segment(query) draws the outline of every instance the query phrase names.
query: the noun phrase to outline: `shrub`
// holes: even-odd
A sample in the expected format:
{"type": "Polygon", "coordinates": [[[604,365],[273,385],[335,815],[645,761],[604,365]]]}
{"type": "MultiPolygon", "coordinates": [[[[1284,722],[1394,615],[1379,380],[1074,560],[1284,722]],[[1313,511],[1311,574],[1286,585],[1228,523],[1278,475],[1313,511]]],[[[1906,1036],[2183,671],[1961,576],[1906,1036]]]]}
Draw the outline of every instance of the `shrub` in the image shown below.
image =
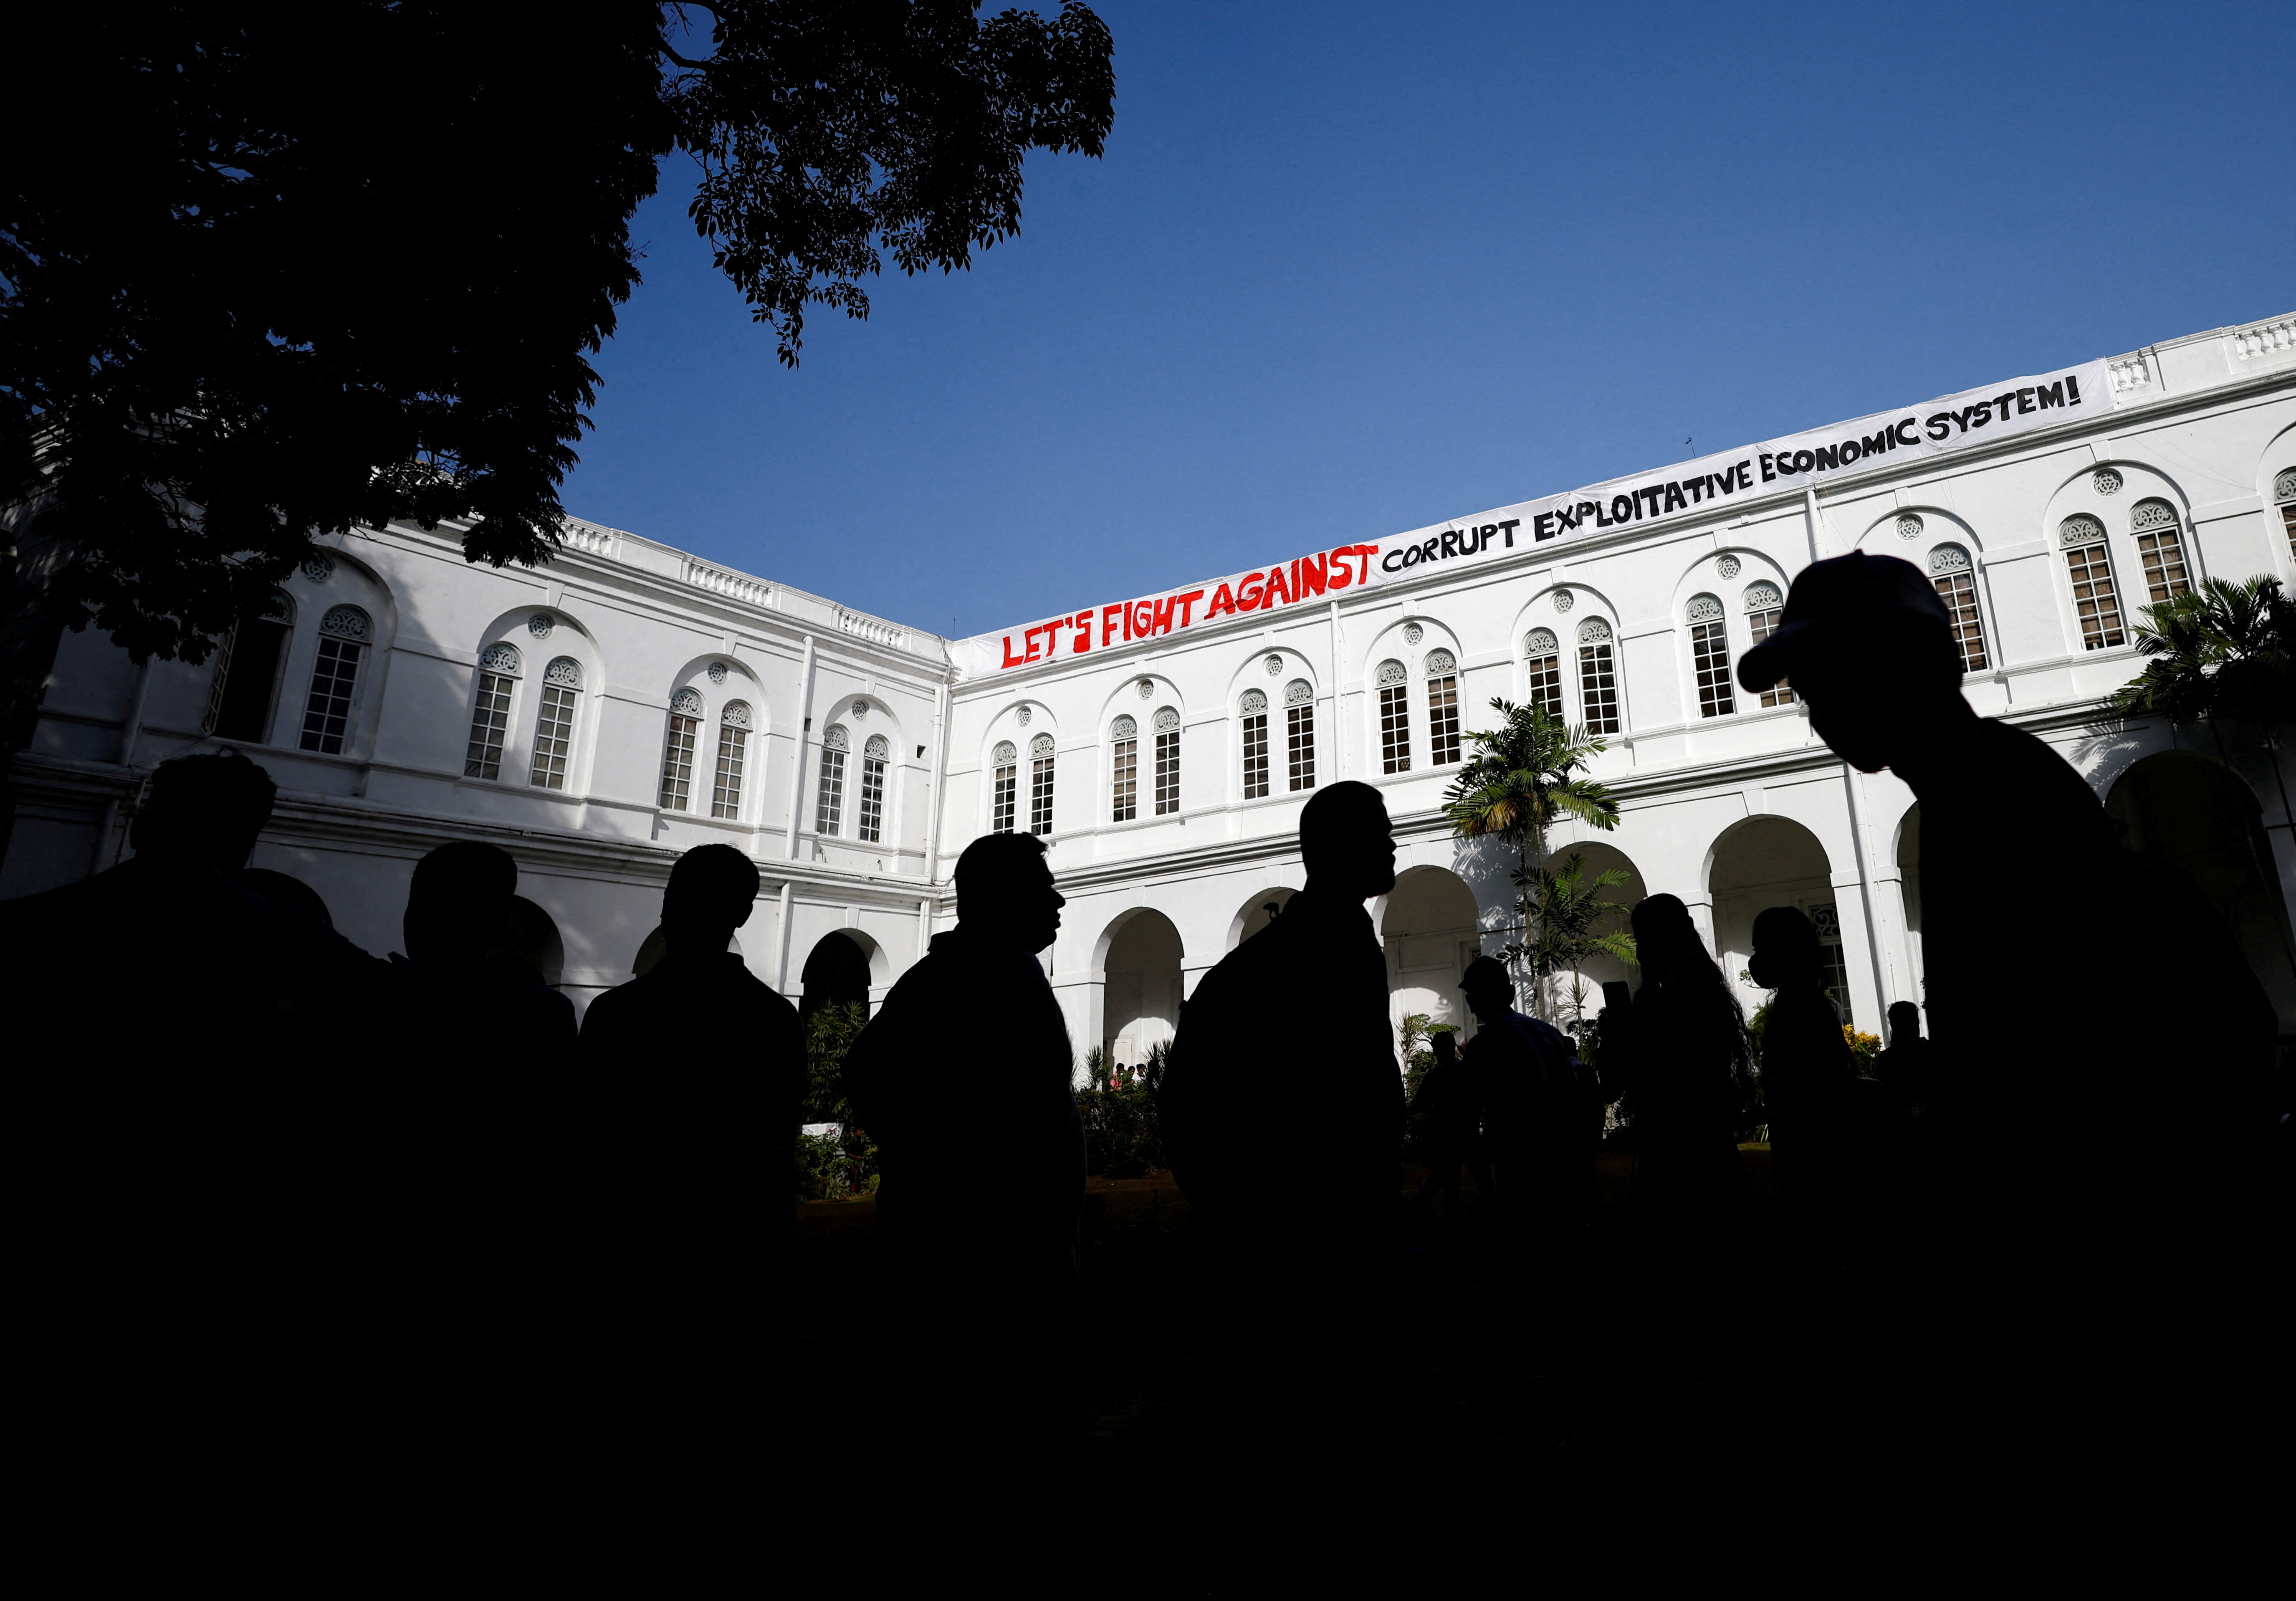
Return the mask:
{"type": "Polygon", "coordinates": [[[808,1074],[808,1092],[803,1121],[850,1124],[853,1115],[840,1082],[842,1063],[853,1041],[869,1021],[866,1005],[828,1003],[813,1011],[806,1020],[805,1033],[808,1074]]]}
{"type": "Polygon", "coordinates": [[[806,1199],[836,1199],[874,1194],[878,1182],[876,1148],[864,1131],[849,1129],[845,1135],[800,1135],[797,1157],[798,1191],[806,1199]]]}
{"type": "Polygon", "coordinates": [[[1152,1047],[1147,1063],[1137,1068],[1126,1064],[1109,1065],[1104,1052],[1096,1047],[1085,1056],[1086,1084],[1075,1093],[1086,1138],[1088,1171],[1111,1178],[1143,1177],[1165,1166],[1156,1096],[1168,1053],[1166,1044],[1152,1047]]]}

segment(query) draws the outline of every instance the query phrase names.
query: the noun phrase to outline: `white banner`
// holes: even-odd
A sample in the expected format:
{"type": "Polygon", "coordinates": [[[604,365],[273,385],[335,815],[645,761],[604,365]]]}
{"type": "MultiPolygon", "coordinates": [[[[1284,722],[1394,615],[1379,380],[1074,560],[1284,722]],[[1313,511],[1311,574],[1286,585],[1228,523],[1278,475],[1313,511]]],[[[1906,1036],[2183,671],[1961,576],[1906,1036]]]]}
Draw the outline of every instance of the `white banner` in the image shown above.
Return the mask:
{"type": "Polygon", "coordinates": [[[1352,544],[1143,599],[1092,607],[1023,628],[956,642],[959,669],[967,678],[1188,629],[1227,616],[1319,601],[1353,587],[1380,584],[1432,564],[1493,561],[1528,546],[1637,523],[1708,519],[1776,486],[1818,482],[1888,454],[1942,455],[1967,445],[2012,437],[2111,406],[2107,363],[2102,359],[1832,426],[1388,538],[1374,544],[1352,544]]]}

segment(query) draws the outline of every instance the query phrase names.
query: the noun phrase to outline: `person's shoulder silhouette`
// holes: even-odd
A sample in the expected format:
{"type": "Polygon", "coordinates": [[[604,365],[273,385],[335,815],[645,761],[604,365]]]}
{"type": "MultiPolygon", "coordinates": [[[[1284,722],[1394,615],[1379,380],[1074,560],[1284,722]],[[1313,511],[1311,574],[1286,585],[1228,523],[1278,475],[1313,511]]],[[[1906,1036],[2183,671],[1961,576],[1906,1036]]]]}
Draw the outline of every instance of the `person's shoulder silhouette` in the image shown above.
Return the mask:
{"type": "Polygon", "coordinates": [[[572,1004],[557,990],[542,984],[506,951],[514,941],[514,899],[519,875],[515,859],[504,849],[484,842],[457,841],[436,847],[416,863],[401,924],[406,953],[392,959],[401,984],[400,1043],[415,1059],[455,1060],[470,1039],[493,1037],[519,1038],[529,1050],[571,1049],[577,1035],[572,1004]],[[438,1056],[442,1048],[453,1048],[455,1056],[438,1056]]]}

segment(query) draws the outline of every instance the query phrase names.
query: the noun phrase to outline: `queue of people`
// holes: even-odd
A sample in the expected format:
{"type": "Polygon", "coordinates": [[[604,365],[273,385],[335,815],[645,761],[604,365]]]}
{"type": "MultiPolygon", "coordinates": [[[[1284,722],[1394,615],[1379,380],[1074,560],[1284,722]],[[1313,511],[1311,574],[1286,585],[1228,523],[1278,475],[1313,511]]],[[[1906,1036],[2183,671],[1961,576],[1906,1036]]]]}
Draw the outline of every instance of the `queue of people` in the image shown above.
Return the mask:
{"type": "MultiPolygon", "coordinates": [[[[325,927],[323,908],[246,867],[275,792],[261,768],[229,751],[161,767],[133,826],[134,858],[86,883],[0,906],[19,1132],[54,1350],[115,1358],[139,1404],[178,1405],[188,1363],[324,1360],[324,1339],[283,1357],[252,1328],[390,1326],[417,1368],[441,1318],[493,1344],[488,1372],[512,1371],[583,1326],[690,1374],[743,1346],[775,1272],[808,1073],[797,1012],[726,950],[758,894],[755,865],[726,845],[681,857],[665,889],[660,965],[575,1014],[515,953],[515,861],[487,843],[445,844],[416,864],[398,952],[379,961],[325,927]],[[145,1360],[159,1326],[177,1331],[163,1359],[145,1360]]],[[[1686,1272],[1749,1194],[1739,1132],[1766,1120],[1784,1201],[1816,1260],[1853,1259],[1883,1220],[1904,1282],[1955,1294],[1906,1296],[1945,1350],[1967,1316],[2045,1342],[2098,1310],[2132,1263],[2194,1283],[2193,1233],[2223,1186],[2152,1183],[2118,1138],[2162,1100],[2161,1063],[2181,1059],[2267,1141],[2273,1013],[2204,905],[2120,850],[2091,790],[2038,739],[1970,710],[1947,620],[1928,580],[1905,562],[1859,554],[1814,564],[1796,579],[1779,628],[1738,664],[1749,691],[1791,677],[1822,738],[1861,770],[1893,769],[1921,798],[1930,1040],[1911,1007],[1895,1007],[1875,1088],[1854,1073],[1809,923],[1790,907],[1757,920],[1752,975],[1776,994],[1759,1056],[1738,1002],[1681,900],[1658,894],[1632,908],[1640,989],[1602,1016],[1593,1071],[1565,1033],[1519,1010],[1510,973],[1482,957],[1461,979],[1477,1030],[1461,1050],[1446,1038],[1418,1095],[1435,1159],[1424,1201],[1473,1174],[1526,1260],[1570,1260],[1598,1211],[1595,1162],[1609,1105],[1628,1104],[1642,1194],[1686,1272]],[[2186,920],[2177,949],[2147,951],[2179,1011],[2131,1004],[2126,951],[2109,945],[2136,883],[2186,920]],[[2021,886],[2017,982],[2002,979],[2001,885],[2021,886]],[[1877,1155],[1877,1104],[1923,1132],[1877,1155]],[[2068,1071],[2066,1019],[2081,1022],[2079,1073],[2068,1071]]],[[[1364,903],[1394,886],[1396,844],[1379,791],[1349,781],[1319,788],[1300,817],[1307,883],[1275,921],[1206,973],[1185,1006],[1159,1091],[1164,1145],[1177,1180],[1245,1294],[1313,1317],[1327,1346],[1377,1326],[1398,1236],[1406,1105],[1380,941],[1364,903]],[[1314,1216],[1304,1220],[1283,1166],[1303,1154],[1314,1170],[1314,1216]]],[[[896,986],[848,1055],[844,1089],[881,1150],[880,1223],[902,1326],[954,1328],[1021,1353],[1048,1338],[1075,1284],[1086,1165],[1066,1028],[1041,964],[1062,907],[1039,839],[997,833],[973,841],[955,866],[958,922],[896,986]]]]}

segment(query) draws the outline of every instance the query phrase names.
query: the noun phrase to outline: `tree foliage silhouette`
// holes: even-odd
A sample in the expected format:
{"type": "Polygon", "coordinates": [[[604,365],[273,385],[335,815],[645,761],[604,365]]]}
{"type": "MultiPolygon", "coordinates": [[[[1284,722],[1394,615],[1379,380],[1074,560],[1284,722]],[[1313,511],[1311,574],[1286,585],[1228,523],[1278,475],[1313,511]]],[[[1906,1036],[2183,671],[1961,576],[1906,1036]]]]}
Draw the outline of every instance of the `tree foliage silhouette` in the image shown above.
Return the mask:
{"type": "Polygon", "coordinates": [[[2199,587],[2143,609],[2136,630],[2138,652],[2152,659],[2137,677],[2107,697],[2110,710],[2128,716],[2162,714],[2179,726],[2204,720],[2222,744],[2226,724],[2246,725],[2261,742],[2286,810],[2288,800],[2274,727],[2296,722],[2296,603],[2284,595],[2278,577],[2267,575],[2239,582],[2210,578],[2199,587]]]}
{"type": "MultiPolygon", "coordinates": [[[[555,549],[564,518],[558,494],[599,383],[591,362],[640,275],[627,223],[674,149],[700,164],[693,219],[793,363],[808,300],[866,314],[857,279],[878,270],[880,240],[903,271],[954,270],[1019,227],[1021,157],[1031,147],[1100,153],[1112,115],[1111,42],[1096,15],[1071,0],[1054,21],[1012,12],[980,21],[975,0],[734,0],[709,7],[706,43],[681,8],[624,0],[563,19],[526,8],[463,7],[432,0],[353,0],[313,21],[260,7],[130,2],[91,32],[78,14],[33,12],[12,35],[21,60],[70,62],[70,93],[48,98],[37,159],[12,162],[0,214],[0,406],[5,408],[6,623],[13,629],[99,627],[135,656],[199,660],[300,560],[311,534],[403,520],[453,537],[471,562],[537,563],[555,549]]],[[[45,671],[41,652],[11,653],[16,680],[45,671]]]]}
{"type": "MultiPolygon", "coordinates": [[[[1594,757],[1608,748],[1604,740],[1554,717],[1538,703],[1521,705],[1496,697],[1490,704],[1502,718],[1499,727],[1468,734],[1474,749],[1446,792],[1445,808],[1456,835],[1468,838],[1495,836],[1517,850],[1518,864],[1509,874],[1516,887],[1523,938],[1507,947],[1505,960],[1521,968],[1529,962],[1540,939],[1536,928],[1548,888],[1542,881],[1547,829],[1560,817],[1574,817],[1604,832],[1618,826],[1619,809],[1605,786],[1583,773],[1594,757]]],[[[1534,1009],[1545,1005],[1535,986],[1539,973],[1532,971],[1534,1009]]]]}

